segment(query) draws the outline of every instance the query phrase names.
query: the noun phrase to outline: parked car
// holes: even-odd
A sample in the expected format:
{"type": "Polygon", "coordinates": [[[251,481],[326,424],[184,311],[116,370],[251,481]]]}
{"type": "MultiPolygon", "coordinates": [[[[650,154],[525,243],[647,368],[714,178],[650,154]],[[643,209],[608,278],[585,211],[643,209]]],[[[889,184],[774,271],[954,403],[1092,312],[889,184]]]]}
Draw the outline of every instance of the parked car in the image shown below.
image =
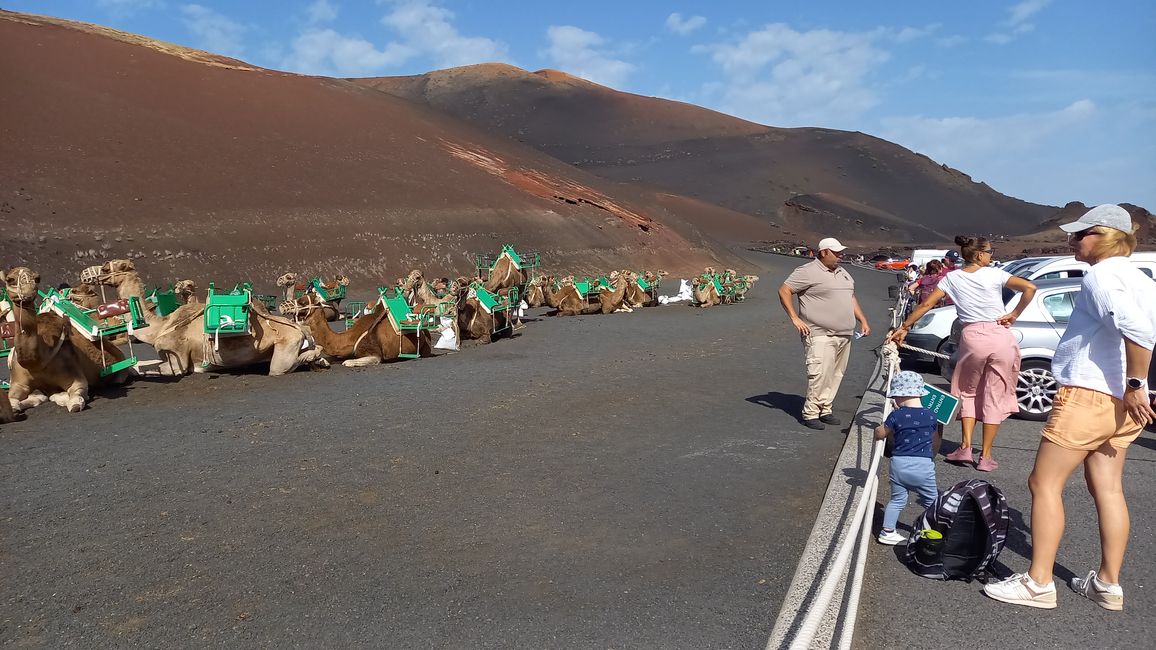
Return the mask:
{"type": "MultiPolygon", "coordinates": [[[[950,336],[957,314],[954,306],[947,306],[930,310],[912,325],[905,340],[908,345],[922,349],[941,353],[950,336]]],[[[917,361],[936,362],[936,358],[923,353],[900,349],[900,355],[917,361]]]]}
{"type": "Polygon", "coordinates": [[[877,270],[885,270],[900,271],[906,269],[910,263],[910,259],[893,259],[891,260],[879,261],[875,263],[874,268],[877,270]]]}
{"type": "MultiPolygon", "coordinates": [[[[1051,361],[1074,308],[1075,297],[1081,289],[1081,277],[1032,281],[1037,285],[1036,295],[1011,329],[1020,345],[1021,355],[1020,373],[1016,388],[1016,397],[1019,407],[1018,416],[1023,419],[1042,421],[1047,419],[1058,387],[1051,371],[1051,361]]],[[[951,359],[939,361],[941,374],[948,379],[953,375],[961,325],[957,319],[942,350],[951,359]]],[[[1015,293],[1007,303],[1008,312],[1014,308],[1022,294],[1015,293]]]]}

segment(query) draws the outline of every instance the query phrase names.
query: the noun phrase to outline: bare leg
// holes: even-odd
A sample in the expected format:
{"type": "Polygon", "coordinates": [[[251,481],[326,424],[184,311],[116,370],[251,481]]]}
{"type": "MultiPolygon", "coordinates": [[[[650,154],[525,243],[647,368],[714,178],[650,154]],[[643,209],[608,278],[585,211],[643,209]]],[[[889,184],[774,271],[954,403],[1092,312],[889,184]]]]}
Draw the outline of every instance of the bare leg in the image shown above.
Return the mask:
{"type": "Polygon", "coordinates": [[[982,423],[982,450],[980,455],[985,458],[992,459],[992,449],[1000,424],[996,424],[982,423]]]}
{"type": "Polygon", "coordinates": [[[1037,583],[1044,584],[1052,582],[1054,565],[1065,522],[1062,494],[1065,483],[1074,469],[1082,463],[1089,453],[1081,450],[1070,450],[1059,446],[1046,439],[1041,439],[1034,467],[1028,481],[1032,496],[1031,526],[1032,548],[1032,559],[1029,574],[1037,583]]]}
{"type": "Polygon", "coordinates": [[[1106,442],[1085,460],[1085,476],[1090,493],[1093,497],[1098,512],[1102,558],[1097,577],[1103,582],[1118,583],[1130,528],[1130,517],[1123,491],[1122,477],[1127,449],[1116,449],[1106,442]]]}
{"type": "Polygon", "coordinates": [[[972,436],[975,426],[977,420],[973,417],[961,418],[961,439],[960,446],[964,448],[970,448],[972,441],[972,436]]]}

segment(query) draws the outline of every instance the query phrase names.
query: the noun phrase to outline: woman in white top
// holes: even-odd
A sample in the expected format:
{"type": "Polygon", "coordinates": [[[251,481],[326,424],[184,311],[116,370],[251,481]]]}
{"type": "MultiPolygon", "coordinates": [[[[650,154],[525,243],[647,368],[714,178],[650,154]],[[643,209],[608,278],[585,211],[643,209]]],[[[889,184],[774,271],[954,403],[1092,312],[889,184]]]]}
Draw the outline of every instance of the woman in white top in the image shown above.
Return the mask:
{"type": "Polygon", "coordinates": [[[1116,205],[1098,205],[1075,222],[1060,227],[1069,233],[1069,243],[1077,259],[1092,265],[1084,278],[1069,322],[1052,361],[1053,374],[1060,386],[1041,440],[1029,482],[1032,495],[1032,560],[1028,572],[985,587],[984,592],[995,600],[1041,608],[1056,607],[1053,569],[1064,526],[1063,490],[1069,476],[1081,464],[1098,513],[1102,558],[1097,570],[1071,580],[1072,589],[1108,610],[1122,610],[1124,597],[1118,580],[1131,524],[1123,490],[1122,477],[1127,447],[1156,416],[1148,398],[1147,378],[1156,337],[1156,284],[1126,259],[1136,249],[1135,228],[1127,211],[1116,205]]]}
{"type": "Polygon", "coordinates": [[[964,326],[960,336],[957,362],[952,378],[951,393],[960,398],[961,446],[946,456],[948,461],[968,463],[973,462],[972,437],[977,420],[982,423],[982,449],[976,469],[990,472],[999,466],[992,456],[994,443],[1000,424],[1010,415],[1018,411],[1015,390],[1018,379],[1020,357],[1018,343],[1009,329],[1033,298],[1036,288],[1031,282],[990,266],[994,253],[987,239],[959,236],[955,240],[960,247],[965,264],[961,269],[947,273],[932,292],[888,338],[900,344],[913,324],[947,295],[954,302],[959,319],[964,326]],[[1003,298],[1004,287],[1023,294],[1013,311],[1007,311],[1003,298]]]}

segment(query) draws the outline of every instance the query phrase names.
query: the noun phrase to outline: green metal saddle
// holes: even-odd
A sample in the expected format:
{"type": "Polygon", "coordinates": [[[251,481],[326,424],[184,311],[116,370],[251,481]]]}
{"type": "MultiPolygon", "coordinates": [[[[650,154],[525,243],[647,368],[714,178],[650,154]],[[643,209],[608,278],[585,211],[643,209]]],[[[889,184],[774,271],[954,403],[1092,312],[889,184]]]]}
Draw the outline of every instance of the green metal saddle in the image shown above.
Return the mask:
{"type": "Polygon", "coordinates": [[[400,288],[380,287],[379,292],[379,301],[386,310],[391,323],[400,334],[415,336],[417,353],[399,353],[400,358],[420,358],[421,332],[435,330],[439,327],[440,322],[434,305],[424,305],[415,312],[413,307],[406,301],[400,288]]]}
{"type": "Polygon", "coordinates": [[[250,334],[250,304],[252,296],[250,283],[246,282],[235,286],[231,291],[217,291],[214,283],[210,283],[203,318],[205,334],[216,337],[233,336],[250,334]]]}

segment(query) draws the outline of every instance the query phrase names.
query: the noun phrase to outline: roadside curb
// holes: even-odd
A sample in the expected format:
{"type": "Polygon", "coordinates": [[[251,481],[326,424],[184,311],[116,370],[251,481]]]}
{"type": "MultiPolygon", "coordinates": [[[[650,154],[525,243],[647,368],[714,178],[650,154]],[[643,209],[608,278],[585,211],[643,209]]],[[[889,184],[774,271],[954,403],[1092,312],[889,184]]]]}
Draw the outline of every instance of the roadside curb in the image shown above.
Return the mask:
{"type": "MultiPolygon", "coordinates": [[[[856,502],[864,497],[863,489],[872,458],[873,430],[881,419],[886,399],[883,384],[883,355],[879,354],[871,377],[864,388],[863,396],[832,474],[817,516],[766,646],[767,650],[775,650],[789,647],[807,614],[807,609],[820,591],[838,551],[839,543],[849,535],[856,502]]],[[[829,608],[811,647],[830,647],[842,632],[841,613],[845,598],[846,577],[842,575],[835,596],[841,606],[829,608]]],[[[865,496],[875,499],[875,493],[865,496]]],[[[874,517],[873,510],[867,517],[874,517]]]]}

